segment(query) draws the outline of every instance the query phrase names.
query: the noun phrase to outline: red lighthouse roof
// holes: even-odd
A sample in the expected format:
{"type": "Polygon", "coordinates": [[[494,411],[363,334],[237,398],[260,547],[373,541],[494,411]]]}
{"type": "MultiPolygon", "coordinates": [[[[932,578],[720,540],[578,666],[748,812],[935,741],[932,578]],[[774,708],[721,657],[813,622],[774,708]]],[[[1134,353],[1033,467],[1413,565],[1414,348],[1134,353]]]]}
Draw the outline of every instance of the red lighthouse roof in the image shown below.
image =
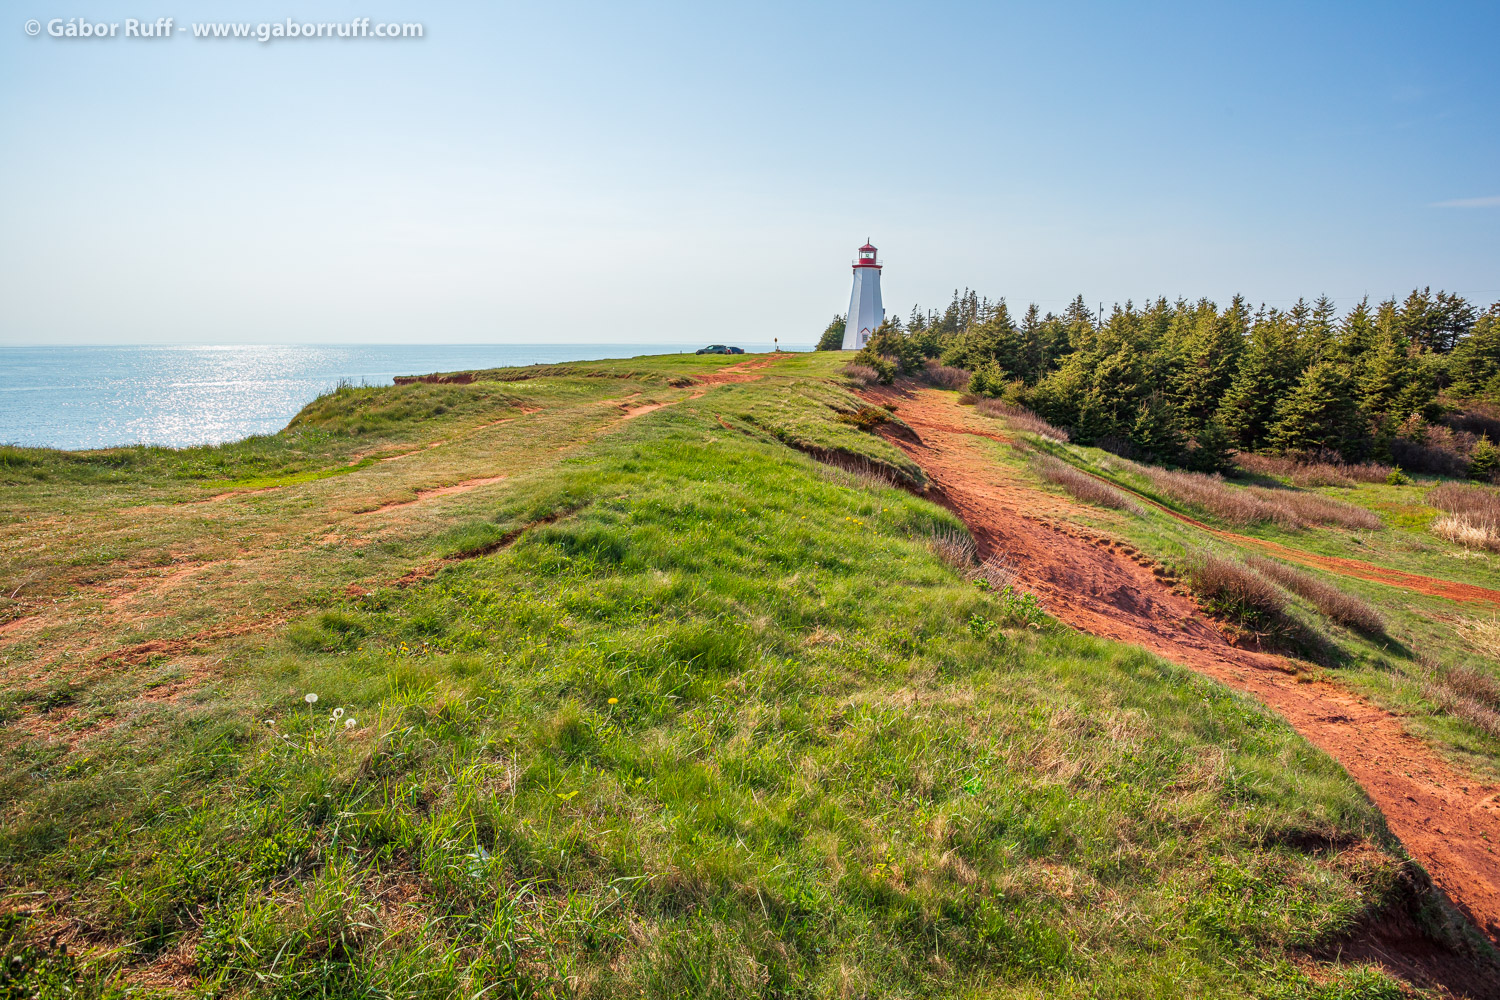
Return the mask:
{"type": "Polygon", "coordinates": [[[857,250],[857,258],[852,263],[855,268],[873,268],[880,271],[880,265],[877,259],[877,248],[868,242],[857,250]]]}

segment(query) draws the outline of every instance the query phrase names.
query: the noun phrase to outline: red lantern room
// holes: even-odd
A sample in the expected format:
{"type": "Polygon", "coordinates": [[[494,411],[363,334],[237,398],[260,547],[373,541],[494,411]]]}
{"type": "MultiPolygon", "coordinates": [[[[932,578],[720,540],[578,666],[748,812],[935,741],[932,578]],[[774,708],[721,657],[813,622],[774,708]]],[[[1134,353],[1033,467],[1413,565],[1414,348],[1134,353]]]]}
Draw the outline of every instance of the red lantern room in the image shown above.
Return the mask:
{"type": "Polygon", "coordinates": [[[858,249],[858,258],[852,262],[854,268],[873,268],[880,271],[881,267],[877,259],[877,248],[867,242],[858,249]]]}

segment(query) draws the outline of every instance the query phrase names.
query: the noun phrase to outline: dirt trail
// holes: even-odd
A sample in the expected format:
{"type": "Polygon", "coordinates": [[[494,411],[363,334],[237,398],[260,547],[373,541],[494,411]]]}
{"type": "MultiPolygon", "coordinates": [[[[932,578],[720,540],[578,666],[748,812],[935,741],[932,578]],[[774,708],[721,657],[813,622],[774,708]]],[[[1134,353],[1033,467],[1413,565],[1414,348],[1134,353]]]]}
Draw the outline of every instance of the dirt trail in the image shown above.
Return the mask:
{"type": "Polygon", "coordinates": [[[1183,595],[1175,592],[1134,557],[1136,551],[1032,512],[1058,510],[1057,498],[1016,483],[996,461],[986,456],[951,394],[879,388],[865,393],[873,402],[897,404],[900,417],[920,434],[919,444],[889,435],[929,475],[938,498],[968,524],[983,556],[1001,552],[1014,562],[1020,587],[1037,593],[1055,617],[1092,634],[1133,643],[1256,697],[1282,714],[1297,731],[1344,766],[1383,811],[1392,830],[1460,909],[1496,942],[1500,941],[1500,787],[1484,784],[1456,769],[1404,731],[1397,717],[1332,683],[1299,678],[1293,665],[1278,656],[1237,648],[1183,595]]]}
{"type": "Polygon", "coordinates": [[[747,382],[758,380],[766,374],[762,369],[772,366],[781,358],[779,354],[765,359],[746,361],[724,367],[712,373],[693,376],[695,382],[705,385],[712,385],[747,382]]]}

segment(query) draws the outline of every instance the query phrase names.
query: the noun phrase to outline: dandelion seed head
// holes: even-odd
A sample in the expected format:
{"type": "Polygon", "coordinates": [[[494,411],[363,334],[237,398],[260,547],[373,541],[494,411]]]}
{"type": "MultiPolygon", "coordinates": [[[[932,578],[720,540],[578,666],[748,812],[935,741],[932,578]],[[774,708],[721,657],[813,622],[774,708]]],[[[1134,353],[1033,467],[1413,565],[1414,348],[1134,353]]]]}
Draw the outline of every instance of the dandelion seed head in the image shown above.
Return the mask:
{"type": "Polygon", "coordinates": [[[333,710],[332,716],[335,720],[340,718],[344,715],[345,711],[343,707],[338,707],[333,710]]]}
{"type": "Polygon", "coordinates": [[[357,724],[357,719],[351,717],[344,721],[344,726],[345,730],[354,728],[357,724]]]}
{"type": "Polygon", "coordinates": [[[310,705],[315,703],[318,699],[318,694],[309,692],[304,697],[305,702],[310,705]]]}

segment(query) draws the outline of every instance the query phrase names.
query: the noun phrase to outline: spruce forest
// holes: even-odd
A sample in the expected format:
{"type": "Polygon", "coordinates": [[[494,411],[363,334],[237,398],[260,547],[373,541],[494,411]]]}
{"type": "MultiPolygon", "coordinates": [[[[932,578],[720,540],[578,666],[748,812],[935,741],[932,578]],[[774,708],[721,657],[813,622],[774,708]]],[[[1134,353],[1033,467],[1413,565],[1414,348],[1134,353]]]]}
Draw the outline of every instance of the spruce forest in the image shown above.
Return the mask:
{"type": "MultiPolygon", "coordinates": [[[[1222,309],[1207,299],[1118,306],[1107,316],[1092,313],[1080,295],[1062,315],[1041,312],[1033,303],[1017,323],[1003,299],[994,302],[966,289],[941,312],[913,310],[907,321],[888,318],[853,362],[880,383],[925,371],[938,381],[966,387],[969,394],[1028,408],[1078,441],[1155,463],[1209,472],[1229,469],[1234,451],[1284,454],[1307,460],[1392,463],[1405,471],[1491,480],[1500,467],[1500,302],[1482,311],[1460,296],[1424,287],[1402,301],[1360,302],[1341,316],[1327,296],[1286,309],[1253,308],[1239,295],[1222,309]]],[[[843,335],[843,317],[835,317],[819,340],[819,349],[838,349],[843,335]]]]}

